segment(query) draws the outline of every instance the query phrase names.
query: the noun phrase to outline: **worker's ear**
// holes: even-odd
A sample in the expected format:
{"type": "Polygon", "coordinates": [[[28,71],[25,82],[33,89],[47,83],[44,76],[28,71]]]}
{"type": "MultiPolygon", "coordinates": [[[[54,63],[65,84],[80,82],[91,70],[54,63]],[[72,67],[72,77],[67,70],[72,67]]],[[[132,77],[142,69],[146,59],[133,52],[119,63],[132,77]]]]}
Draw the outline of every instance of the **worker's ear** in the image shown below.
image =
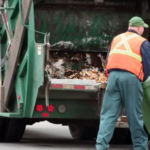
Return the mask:
{"type": "Polygon", "coordinates": [[[140,26],[142,27],[138,27],[138,31],[139,35],[143,35],[144,31],[144,27],[140,26]]]}
{"type": "Polygon", "coordinates": [[[140,27],[137,27],[137,30],[140,35],[140,27]]]}

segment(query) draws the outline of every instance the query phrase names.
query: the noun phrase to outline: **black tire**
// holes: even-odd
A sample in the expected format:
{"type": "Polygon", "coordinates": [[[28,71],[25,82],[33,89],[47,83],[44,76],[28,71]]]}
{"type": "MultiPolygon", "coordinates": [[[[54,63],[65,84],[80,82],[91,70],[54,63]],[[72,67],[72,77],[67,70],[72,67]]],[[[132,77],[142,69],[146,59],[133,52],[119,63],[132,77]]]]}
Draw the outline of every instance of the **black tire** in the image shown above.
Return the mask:
{"type": "Polygon", "coordinates": [[[26,124],[25,123],[23,120],[24,119],[10,119],[10,118],[8,119],[4,118],[2,122],[2,129],[0,135],[1,133],[1,141],[4,142],[19,142],[21,140],[24,133],[26,124]]]}
{"type": "Polygon", "coordinates": [[[86,127],[81,125],[73,124],[69,124],[69,129],[71,134],[74,139],[79,140],[94,140],[96,138],[97,134],[96,128],[92,127],[86,127]]]}
{"type": "MultiPolygon", "coordinates": [[[[119,143],[117,144],[124,144],[131,145],[134,143],[132,141],[130,129],[126,128],[126,129],[121,128],[123,129],[117,129],[114,134],[111,142],[113,142],[113,144],[119,143]],[[118,138],[118,143],[117,141],[118,138]]],[[[149,141],[150,140],[150,136],[146,128],[145,127],[144,125],[144,129],[148,136],[149,141]]],[[[150,144],[149,145],[150,147],[150,144]]]]}
{"type": "Polygon", "coordinates": [[[133,145],[131,135],[130,129],[128,129],[128,132],[126,137],[125,144],[132,145],[133,145]]]}
{"type": "Polygon", "coordinates": [[[0,143],[2,140],[2,134],[3,128],[2,130],[3,122],[3,118],[0,118],[0,143]]]}
{"type": "Polygon", "coordinates": [[[115,128],[113,136],[110,142],[110,144],[131,144],[132,143],[130,131],[128,128],[115,128]]]}
{"type": "Polygon", "coordinates": [[[148,150],[150,150],[150,140],[148,143],[148,150]]]}

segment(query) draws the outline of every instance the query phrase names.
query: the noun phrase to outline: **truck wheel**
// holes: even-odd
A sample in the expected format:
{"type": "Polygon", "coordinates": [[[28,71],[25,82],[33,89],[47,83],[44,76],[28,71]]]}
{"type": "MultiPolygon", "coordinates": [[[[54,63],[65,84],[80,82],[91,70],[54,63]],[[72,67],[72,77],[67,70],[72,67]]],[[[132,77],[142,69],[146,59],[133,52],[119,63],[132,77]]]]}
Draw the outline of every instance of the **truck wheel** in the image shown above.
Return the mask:
{"type": "Polygon", "coordinates": [[[19,142],[21,140],[24,133],[26,124],[25,123],[22,119],[12,119],[4,118],[2,121],[2,126],[1,130],[2,129],[0,134],[1,136],[1,141],[4,142],[19,142]]]}
{"type": "Polygon", "coordinates": [[[2,133],[1,135],[2,131],[3,119],[4,118],[0,118],[0,143],[2,140],[2,133]]]}
{"type": "Polygon", "coordinates": [[[150,150],[150,140],[148,143],[148,150],[150,150]]]}
{"type": "Polygon", "coordinates": [[[69,124],[69,129],[71,134],[74,139],[79,140],[94,140],[96,138],[97,134],[97,132],[95,128],[93,127],[88,127],[76,124],[69,124]]]}
{"type": "Polygon", "coordinates": [[[130,137],[130,130],[127,128],[115,128],[113,136],[110,142],[110,144],[131,144],[132,141],[130,137]]]}
{"type": "MultiPolygon", "coordinates": [[[[132,145],[133,143],[132,143],[131,132],[130,132],[130,129],[127,129],[127,128],[126,129],[121,129],[120,132],[121,135],[118,134],[118,137],[117,138],[120,139],[119,137],[123,136],[124,137],[124,139],[123,138],[121,139],[122,140],[122,143],[124,141],[124,144],[132,145]]],[[[145,131],[147,134],[148,135],[148,138],[150,140],[150,136],[145,126],[144,126],[145,131]]],[[[116,134],[114,134],[114,138],[115,138],[116,134]]],[[[149,142],[150,143],[150,142],[149,142]]],[[[150,145],[150,144],[149,145],[150,145]]]]}
{"type": "Polygon", "coordinates": [[[129,131],[126,137],[125,144],[132,145],[133,145],[131,135],[130,128],[129,131]]]}

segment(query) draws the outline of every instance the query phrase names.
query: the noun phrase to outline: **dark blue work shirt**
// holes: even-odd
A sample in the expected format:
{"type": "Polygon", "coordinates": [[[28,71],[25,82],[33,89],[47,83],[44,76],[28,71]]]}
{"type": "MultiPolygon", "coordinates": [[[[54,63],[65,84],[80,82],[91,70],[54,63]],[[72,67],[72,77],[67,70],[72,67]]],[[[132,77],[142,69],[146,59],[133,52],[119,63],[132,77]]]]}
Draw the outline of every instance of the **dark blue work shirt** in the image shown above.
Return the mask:
{"type": "MultiPolygon", "coordinates": [[[[150,75],[150,44],[147,40],[141,45],[141,49],[142,61],[143,65],[144,77],[144,82],[150,75]]],[[[108,49],[106,61],[107,62],[108,57],[111,46],[111,44],[109,48],[110,49],[108,49]]],[[[117,70],[121,70],[121,69],[110,69],[109,72],[117,70]]],[[[136,31],[132,30],[128,30],[128,32],[133,32],[138,34],[136,31]]],[[[126,71],[124,70],[122,70],[122,71],[126,71]]]]}

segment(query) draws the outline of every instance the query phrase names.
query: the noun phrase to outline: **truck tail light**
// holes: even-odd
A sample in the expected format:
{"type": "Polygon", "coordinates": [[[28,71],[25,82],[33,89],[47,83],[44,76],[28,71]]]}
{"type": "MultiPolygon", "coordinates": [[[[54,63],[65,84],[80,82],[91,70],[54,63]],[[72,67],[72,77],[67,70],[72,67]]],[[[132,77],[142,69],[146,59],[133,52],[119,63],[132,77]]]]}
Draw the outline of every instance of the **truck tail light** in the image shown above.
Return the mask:
{"type": "Polygon", "coordinates": [[[42,104],[38,104],[36,107],[36,111],[38,112],[42,112],[44,110],[44,106],[42,104]]]}
{"type": "Polygon", "coordinates": [[[49,117],[49,113],[42,113],[42,117],[49,117]]]}
{"type": "Polygon", "coordinates": [[[54,112],[55,108],[54,105],[49,105],[47,108],[48,111],[50,112],[54,112]]]}

